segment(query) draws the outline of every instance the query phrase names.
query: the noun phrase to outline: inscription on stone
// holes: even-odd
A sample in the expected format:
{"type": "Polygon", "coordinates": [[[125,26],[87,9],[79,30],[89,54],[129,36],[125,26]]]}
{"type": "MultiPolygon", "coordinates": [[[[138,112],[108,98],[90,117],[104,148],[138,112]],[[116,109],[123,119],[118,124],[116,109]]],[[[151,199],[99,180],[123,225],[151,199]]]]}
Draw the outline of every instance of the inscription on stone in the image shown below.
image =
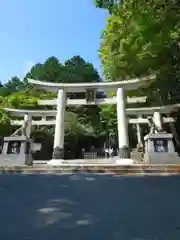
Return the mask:
{"type": "Polygon", "coordinates": [[[86,96],[85,94],[86,98],[86,101],[89,102],[94,102],[95,100],[95,91],[93,90],[86,90],[86,96]]]}
{"type": "Polygon", "coordinates": [[[8,146],[7,154],[20,154],[21,142],[19,141],[9,141],[8,146]]]}
{"type": "Polygon", "coordinates": [[[168,152],[168,143],[167,139],[155,139],[153,140],[154,146],[155,153],[156,152],[168,152]]]}

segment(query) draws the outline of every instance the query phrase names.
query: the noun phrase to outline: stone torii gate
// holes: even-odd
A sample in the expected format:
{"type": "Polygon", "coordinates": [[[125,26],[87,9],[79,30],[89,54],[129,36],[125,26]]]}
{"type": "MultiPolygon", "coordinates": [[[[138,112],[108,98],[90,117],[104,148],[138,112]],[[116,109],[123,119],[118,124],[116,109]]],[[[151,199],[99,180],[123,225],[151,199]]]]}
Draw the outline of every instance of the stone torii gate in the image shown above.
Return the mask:
{"type": "Polygon", "coordinates": [[[164,123],[173,123],[175,120],[175,118],[167,117],[162,117],[163,114],[167,115],[171,112],[175,110],[180,108],[180,103],[176,103],[178,104],[173,104],[169,105],[152,107],[146,107],[136,108],[126,109],[127,112],[129,116],[136,115],[139,117],[136,120],[136,122],[133,121],[136,119],[132,118],[131,119],[132,122],[129,123],[135,122],[133,123],[136,124],[137,134],[137,139],[138,143],[140,143],[142,142],[141,129],[140,124],[148,124],[149,122],[147,117],[145,118],[141,116],[153,116],[153,120],[158,129],[162,129],[163,122],[164,123]]]}
{"type": "MultiPolygon", "coordinates": [[[[154,121],[155,125],[161,128],[163,123],[171,123],[175,121],[175,119],[170,117],[162,117],[162,114],[167,114],[174,109],[179,108],[180,108],[180,104],[172,104],[174,105],[152,107],[144,108],[143,107],[139,108],[128,108],[126,109],[127,121],[129,124],[133,124],[136,125],[137,133],[137,139],[138,145],[142,142],[141,127],[141,125],[147,124],[149,123],[148,118],[148,116],[152,116],[154,121]],[[131,116],[133,115],[137,115],[137,117],[135,118],[131,116]]],[[[55,110],[36,110],[22,109],[18,109],[4,108],[5,111],[9,112],[10,115],[14,117],[21,117],[25,119],[19,120],[21,119],[15,120],[16,119],[11,120],[11,125],[16,126],[24,126],[25,121],[26,123],[26,130],[25,128],[26,135],[30,137],[31,133],[31,130],[32,126],[46,126],[55,125],[56,123],[56,119],[57,111],[55,110]],[[37,117],[42,119],[38,119],[40,120],[35,119],[33,119],[37,117]]],[[[137,100],[135,99],[137,98],[132,98],[130,102],[137,100]]],[[[140,100],[139,98],[138,101],[140,100]]]]}
{"type": "MultiPolygon", "coordinates": [[[[119,154],[119,158],[122,159],[126,158],[129,159],[130,155],[128,135],[127,129],[126,106],[124,91],[129,90],[136,89],[143,86],[146,87],[148,83],[149,83],[155,79],[155,75],[151,75],[146,77],[122,81],[112,82],[88,83],[56,83],[41,81],[31,79],[27,79],[29,83],[34,85],[38,88],[53,92],[57,92],[58,96],[56,102],[57,110],[55,127],[54,146],[52,159],[59,159],[59,160],[63,159],[64,151],[64,114],[66,105],[68,101],[67,94],[68,93],[86,92],[86,99],[83,99],[84,105],[100,104],[99,103],[100,100],[96,99],[95,93],[97,89],[103,89],[104,91],[108,90],[112,91],[116,91],[117,116],[118,128],[118,136],[119,154]]],[[[68,100],[72,102],[74,101],[74,105],[78,105],[78,100],[81,106],[82,104],[82,99],[77,100],[77,99],[68,100]]],[[[47,102],[52,100],[44,100],[47,102]]],[[[48,105],[52,105],[52,103],[48,105]]]]}

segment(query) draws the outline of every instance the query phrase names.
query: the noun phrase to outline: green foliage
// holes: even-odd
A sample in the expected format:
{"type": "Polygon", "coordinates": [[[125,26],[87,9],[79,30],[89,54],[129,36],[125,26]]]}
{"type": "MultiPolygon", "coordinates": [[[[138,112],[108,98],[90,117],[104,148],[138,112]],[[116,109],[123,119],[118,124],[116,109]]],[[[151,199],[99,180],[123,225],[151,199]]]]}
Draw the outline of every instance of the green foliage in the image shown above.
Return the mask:
{"type": "Polygon", "coordinates": [[[0,106],[0,136],[7,136],[11,133],[10,120],[8,113],[6,113],[0,106]]]}
{"type": "Polygon", "coordinates": [[[93,130],[91,126],[87,124],[88,125],[86,125],[80,121],[77,120],[79,120],[77,115],[74,113],[70,112],[66,112],[65,117],[65,134],[72,135],[70,136],[74,135],[78,136],[79,135],[89,135],[87,134],[93,135],[93,130]]]}
{"type": "Polygon", "coordinates": [[[116,105],[106,105],[104,106],[103,107],[102,105],[100,114],[101,118],[101,135],[106,135],[107,131],[110,136],[116,136],[117,134],[117,116],[116,105]]]}
{"type": "Polygon", "coordinates": [[[12,77],[12,79],[7,82],[7,83],[3,85],[1,83],[0,88],[0,96],[7,96],[15,92],[25,88],[26,86],[26,82],[22,81],[17,77],[12,77]]]}
{"type": "Polygon", "coordinates": [[[100,55],[105,76],[110,79],[115,80],[128,79],[135,76],[143,76],[152,73],[157,73],[157,81],[153,84],[151,88],[147,88],[146,94],[152,97],[152,92],[159,89],[158,95],[162,97],[163,102],[167,102],[169,93],[172,97],[175,95],[179,95],[178,91],[179,87],[180,58],[179,38],[180,34],[180,13],[177,0],[175,1],[151,0],[145,1],[125,0],[118,5],[117,4],[115,10],[112,15],[108,17],[106,26],[101,42],[100,55]]]}
{"type": "Polygon", "coordinates": [[[40,80],[60,83],[61,82],[72,83],[91,82],[95,82],[99,81],[100,78],[98,73],[94,68],[92,64],[84,61],[80,56],[75,56],[70,59],[69,59],[63,64],[61,64],[57,58],[53,57],[48,58],[43,64],[39,63],[32,67],[32,68],[28,74],[27,72],[26,78],[31,78],[40,80]]]}
{"type": "Polygon", "coordinates": [[[30,95],[27,94],[27,92],[21,92],[21,91],[10,95],[7,99],[6,104],[5,102],[6,106],[7,106],[11,108],[28,109],[32,108],[36,108],[38,104],[38,99],[30,96],[30,95]]]}
{"type": "Polygon", "coordinates": [[[32,67],[29,73],[27,73],[26,77],[29,78],[31,78],[43,81],[58,82],[62,79],[60,79],[61,73],[61,68],[62,66],[59,61],[56,57],[50,57],[42,64],[43,63],[39,63],[32,67]]]}
{"type": "Polygon", "coordinates": [[[66,75],[64,79],[64,82],[78,83],[89,82],[98,82],[100,79],[98,72],[96,71],[91,63],[86,62],[79,56],[75,56],[70,59],[64,62],[66,75]]]}
{"type": "Polygon", "coordinates": [[[113,7],[118,3],[121,1],[119,0],[94,0],[94,3],[97,8],[104,8],[109,10],[109,12],[112,12],[113,11],[113,7]]]}
{"type": "Polygon", "coordinates": [[[8,113],[6,113],[1,107],[0,110],[0,123],[3,124],[8,124],[10,120],[9,117],[8,113]]]}

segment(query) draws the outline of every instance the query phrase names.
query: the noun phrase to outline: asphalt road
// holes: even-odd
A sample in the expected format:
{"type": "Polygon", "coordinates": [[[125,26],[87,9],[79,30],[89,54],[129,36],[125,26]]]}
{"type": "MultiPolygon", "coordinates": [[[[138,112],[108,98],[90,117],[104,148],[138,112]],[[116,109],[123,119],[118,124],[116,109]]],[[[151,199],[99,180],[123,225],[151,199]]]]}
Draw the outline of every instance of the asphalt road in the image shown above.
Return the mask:
{"type": "Polygon", "coordinates": [[[132,240],[180,240],[180,176],[159,177],[155,176],[149,177],[119,177],[107,175],[78,174],[76,175],[52,175],[48,174],[34,175],[16,175],[0,174],[0,239],[5,240],[69,240],[132,240]]]}

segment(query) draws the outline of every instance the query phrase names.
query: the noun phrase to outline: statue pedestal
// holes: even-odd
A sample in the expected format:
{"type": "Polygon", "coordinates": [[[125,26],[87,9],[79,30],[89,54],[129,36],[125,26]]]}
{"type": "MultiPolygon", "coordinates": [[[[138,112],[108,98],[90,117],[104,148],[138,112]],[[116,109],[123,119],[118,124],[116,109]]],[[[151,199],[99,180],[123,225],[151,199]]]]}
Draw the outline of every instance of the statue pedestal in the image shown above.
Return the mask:
{"type": "Polygon", "coordinates": [[[145,142],[145,146],[144,163],[147,164],[180,164],[180,159],[175,151],[173,141],[173,136],[172,134],[161,132],[163,133],[150,133],[144,137],[145,142]]]}
{"type": "Polygon", "coordinates": [[[33,164],[33,160],[31,152],[31,143],[32,145],[31,139],[25,136],[12,136],[8,137],[4,137],[0,143],[0,165],[8,166],[19,165],[17,166],[27,165],[31,165],[33,164]]]}

